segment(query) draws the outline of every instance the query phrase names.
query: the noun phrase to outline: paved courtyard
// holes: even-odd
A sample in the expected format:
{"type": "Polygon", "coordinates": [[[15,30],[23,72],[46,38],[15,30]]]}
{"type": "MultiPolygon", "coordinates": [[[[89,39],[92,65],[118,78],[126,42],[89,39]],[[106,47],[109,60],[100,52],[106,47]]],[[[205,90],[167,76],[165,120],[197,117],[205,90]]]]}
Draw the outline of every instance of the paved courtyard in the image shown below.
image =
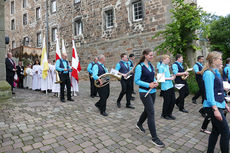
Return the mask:
{"type": "MultiPolygon", "coordinates": [[[[80,81],[80,91],[79,96],[73,97],[75,101],[71,102],[61,103],[57,97],[54,97],[52,93],[46,95],[42,93],[34,91],[21,89],[16,89],[16,94],[11,100],[0,102],[0,152],[18,153],[23,152],[35,153],[40,152],[60,152],[64,153],[71,152],[87,153],[96,152],[102,153],[111,152],[137,153],[141,152],[145,153],[152,152],[156,153],[161,152],[165,153],[178,152],[205,152],[207,148],[208,135],[199,132],[203,119],[198,112],[201,104],[196,105],[191,103],[191,95],[186,100],[185,108],[189,110],[189,114],[181,113],[175,108],[173,114],[178,118],[174,121],[170,121],[160,118],[163,99],[158,95],[155,104],[155,114],[157,130],[158,135],[166,145],[164,149],[155,147],[151,142],[151,138],[146,121],[143,126],[148,131],[144,134],[138,131],[135,126],[138,118],[143,110],[143,106],[137,94],[133,103],[137,109],[131,110],[125,108],[125,99],[123,97],[122,106],[119,110],[116,106],[116,102],[120,89],[120,82],[112,82],[110,88],[110,96],[107,102],[107,109],[108,117],[104,117],[99,114],[98,110],[94,105],[98,98],[93,99],[89,97],[89,82],[85,81],[80,81]]],[[[216,147],[216,152],[220,152],[218,143],[216,147]]],[[[209,129],[212,127],[209,124],[209,129]]]]}

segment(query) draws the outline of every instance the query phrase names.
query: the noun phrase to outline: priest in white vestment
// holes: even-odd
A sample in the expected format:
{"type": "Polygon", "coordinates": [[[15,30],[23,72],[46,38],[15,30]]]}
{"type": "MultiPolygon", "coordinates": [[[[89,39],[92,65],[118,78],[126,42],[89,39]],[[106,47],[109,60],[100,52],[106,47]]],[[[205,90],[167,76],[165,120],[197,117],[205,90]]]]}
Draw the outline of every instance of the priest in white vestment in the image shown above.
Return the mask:
{"type": "Polygon", "coordinates": [[[52,92],[56,94],[57,92],[57,94],[60,93],[60,85],[58,82],[56,85],[55,81],[56,83],[56,73],[55,64],[51,66],[52,75],[53,77],[52,88],[52,92]]]}
{"type": "Polygon", "coordinates": [[[48,77],[48,83],[47,87],[48,91],[52,91],[53,81],[53,77],[52,66],[53,66],[49,61],[49,67],[48,74],[47,79],[48,77]]]}
{"type": "Polygon", "coordinates": [[[33,67],[33,77],[32,86],[32,90],[40,90],[41,88],[41,78],[42,74],[41,67],[38,59],[37,61],[36,59],[35,64],[33,67]]]}
{"type": "Polygon", "coordinates": [[[33,73],[33,70],[31,69],[31,65],[29,65],[26,70],[27,80],[27,85],[28,89],[32,89],[33,73]]]}

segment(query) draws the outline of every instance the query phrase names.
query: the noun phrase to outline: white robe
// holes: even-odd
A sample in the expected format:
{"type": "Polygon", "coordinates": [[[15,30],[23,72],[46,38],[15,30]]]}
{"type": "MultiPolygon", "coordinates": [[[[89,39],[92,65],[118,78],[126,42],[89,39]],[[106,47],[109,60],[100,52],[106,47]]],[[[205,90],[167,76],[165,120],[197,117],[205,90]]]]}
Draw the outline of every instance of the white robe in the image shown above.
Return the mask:
{"type": "Polygon", "coordinates": [[[32,89],[33,73],[33,72],[31,68],[27,68],[26,70],[27,78],[27,85],[28,89],[32,89]]]}
{"type": "MultiPolygon", "coordinates": [[[[27,76],[28,75],[24,75],[23,82],[23,87],[26,88],[28,87],[27,82],[27,76]]],[[[28,68],[25,68],[24,73],[25,74],[26,74],[26,69],[28,68]]]]}
{"type": "Polygon", "coordinates": [[[48,78],[48,85],[47,86],[48,90],[52,90],[53,82],[53,77],[52,68],[50,68],[54,65],[49,64],[48,78]]]}
{"type": "Polygon", "coordinates": [[[32,90],[41,89],[41,66],[39,65],[34,65],[33,68],[33,77],[32,86],[32,90]]]}
{"type": "Polygon", "coordinates": [[[71,82],[72,86],[71,87],[71,91],[78,92],[79,92],[78,82],[72,75],[71,78],[71,82]]]}
{"type": "Polygon", "coordinates": [[[52,88],[52,92],[56,93],[60,92],[60,84],[55,84],[56,80],[56,72],[55,65],[52,65],[51,68],[53,79],[52,88]]]}

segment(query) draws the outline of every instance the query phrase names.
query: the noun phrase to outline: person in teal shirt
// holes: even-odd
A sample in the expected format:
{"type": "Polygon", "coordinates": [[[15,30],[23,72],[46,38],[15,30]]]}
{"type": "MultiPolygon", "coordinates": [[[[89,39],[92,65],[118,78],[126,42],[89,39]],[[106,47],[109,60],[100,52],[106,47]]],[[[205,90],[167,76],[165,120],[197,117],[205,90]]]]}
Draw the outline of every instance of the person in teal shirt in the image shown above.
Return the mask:
{"type": "Polygon", "coordinates": [[[215,146],[217,142],[219,134],[221,136],[220,139],[220,148],[222,153],[229,153],[229,128],[224,112],[225,108],[228,112],[230,112],[230,108],[229,107],[225,101],[225,95],[223,85],[223,81],[221,75],[219,71],[222,67],[222,55],[220,52],[214,51],[209,53],[206,59],[207,62],[206,65],[202,71],[205,88],[205,99],[203,103],[203,106],[207,114],[211,119],[212,126],[212,130],[210,135],[209,138],[208,149],[207,153],[214,153],[215,146]]]}
{"type": "Polygon", "coordinates": [[[227,58],[226,63],[226,65],[223,70],[223,79],[224,81],[228,81],[230,84],[230,58],[227,58]]]}
{"type": "Polygon", "coordinates": [[[173,84],[172,80],[176,79],[175,78],[175,75],[171,76],[168,64],[170,63],[170,57],[167,55],[162,55],[162,63],[159,67],[157,72],[165,75],[165,82],[161,82],[161,87],[162,95],[164,100],[163,104],[162,113],[161,117],[166,119],[169,120],[175,120],[176,118],[176,117],[172,115],[173,110],[175,103],[175,93],[173,84]]]}
{"type": "Polygon", "coordinates": [[[150,62],[153,60],[153,52],[149,49],[145,49],[142,54],[143,55],[137,65],[135,69],[135,75],[134,79],[136,84],[139,85],[139,92],[140,98],[144,106],[144,110],[141,115],[136,125],[136,126],[141,132],[145,133],[145,129],[142,126],[146,119],[148,120],[148,125],[152,139],[153,144],[159,147],[164,147],[165,145],[158,137],[156,131],[155,121],[154,112],[154,106],[156,95],[156,88],[158,85],[154,76],[155,76],[155,69],[150,62]],[[145,95],[149,92],[147,91],[150,91],[148,95],[145,95]]]}
{"type": "Polygon", "coordinates": [[[98,59],[97,57],[94,57],[94,61],[93,61],[90,63],[89,64],[87,68],[88,73],[89,72],[90,86],[90,97],[94,98],[97,94],[97,89],[94,84],[94,79],[92,77],[93,71],[92,70],[93,66],[97,63],[98,59]]]}
{"type": "Polygon", "coordinates": [[[62,58],[56,61],[55,67],[59,74],[59,76],[61,81],[60,88],[60,94],[61,92],[60,98],[61,102],[65,102],[64,93],[65,86],[66,84],[67,92],[67,100],[70,101],[74,101],[71,97],[71,80],[70,82],[69,72],[72,72],[72,68],[70,66],[68,61],[67,60],[67,55],[68,54],[64,53],[62,54],[62,58]]]}

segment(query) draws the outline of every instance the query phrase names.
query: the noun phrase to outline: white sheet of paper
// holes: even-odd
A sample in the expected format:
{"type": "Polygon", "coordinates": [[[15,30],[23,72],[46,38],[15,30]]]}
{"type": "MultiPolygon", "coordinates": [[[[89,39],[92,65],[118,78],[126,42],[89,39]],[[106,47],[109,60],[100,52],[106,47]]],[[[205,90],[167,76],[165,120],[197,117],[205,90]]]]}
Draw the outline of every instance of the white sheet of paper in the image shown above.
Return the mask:
{"type": "Polygon", "coordinates": [[[227,100],[225,101],[230,102],[230,97],[228,96],[224,98],[227,100]]]}
{"type": "Polygon", "coordinates": [[[157,78],[158,82],[165,82],[165,73],[157,73],[157,78]]]}
{"type": "Polygon", "coordinates": [[[179,90],[186,85],[184,84],[175,84],[175,88],[177,88],[179,90]]]}
{"type": "Polygon", "coordinates": [[[228,81],[223,81],[223,84],[224,88],[229,89],[230,89],[230,83],[229,85],[228,81]]]}
{"type": "Polygon", "coordinates": [[[118,71],[112,68],[110,72],[111,74],[118,75],[118,71]]]}

